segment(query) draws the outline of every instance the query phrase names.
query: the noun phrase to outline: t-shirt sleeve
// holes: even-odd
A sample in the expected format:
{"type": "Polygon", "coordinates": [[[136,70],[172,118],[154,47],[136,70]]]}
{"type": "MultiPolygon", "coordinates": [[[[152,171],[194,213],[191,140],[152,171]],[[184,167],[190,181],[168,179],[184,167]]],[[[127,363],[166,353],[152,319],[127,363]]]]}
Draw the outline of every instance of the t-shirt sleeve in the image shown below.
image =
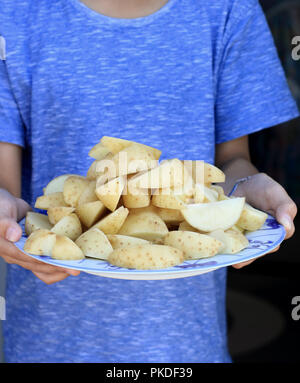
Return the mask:
{"type": "Polygon", "coordinates": [[[248,3],[253,4],[246,7],[237,6],[236,11],[232,11],[225,28],[222,53],[217,78],[215,109],[215,140],[217,144],[231,140],[287,121],[299,116],[298,108],[290,92],[284,72],[265,16],[259,2],[255,0],[248,3]]]}
{"type": "Polygon", "coordinates": [[[18,145],[23,147],[25,146],[24,129],[24,125],[22,121],[18,107],[11,88],[9,80],[5,63],[5,60],[0,60],[0,142],[6,142],[18,145]]]}

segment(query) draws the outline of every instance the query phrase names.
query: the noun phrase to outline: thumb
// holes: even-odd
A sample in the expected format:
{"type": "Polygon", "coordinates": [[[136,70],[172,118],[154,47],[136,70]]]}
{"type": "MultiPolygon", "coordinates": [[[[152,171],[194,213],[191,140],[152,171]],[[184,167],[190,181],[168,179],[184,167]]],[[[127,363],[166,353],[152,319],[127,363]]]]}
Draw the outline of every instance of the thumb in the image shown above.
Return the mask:
{"type": "Polygon", "coordinates": [[[16,242],[21,238],[22,234],[22,230],[20,226],[18,225],[16,221],[10,218],[2,218],[0,221],[0,236],[11,242],[16,242]]]}
{"type": "Polygon", "coordinates": [[[17,221],[19,221],[24,218],[27,212],[32,210],[31,206],[24,200],[19,198],[16,198],[17,210],[17,221]]]}

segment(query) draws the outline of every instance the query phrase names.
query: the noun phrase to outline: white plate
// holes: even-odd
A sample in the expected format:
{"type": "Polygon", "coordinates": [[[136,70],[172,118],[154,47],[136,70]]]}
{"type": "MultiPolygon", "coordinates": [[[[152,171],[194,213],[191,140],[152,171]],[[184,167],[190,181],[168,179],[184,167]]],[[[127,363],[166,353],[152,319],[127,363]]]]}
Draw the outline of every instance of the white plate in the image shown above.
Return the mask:
{"type": "MultiPolygon", "coordinates": [[[[179,265],[167,269],[153,270],[143,270],[127,269],[114,266],[105,261],[88,258],[82,260],[72,261],[62,261],[53,259],[48,256],[38,256],[25,253],[28,255],[43,262],[60,267],[79,270],[88,273],[104,277],[135,280],[152,280],[181,278],[194,276],[209,272],[222,267],[225,267],[250,260],[254,258],[262,256],[278,246],[285,239],[285,229],[272,216],[268,216],[267,220],[261,229],[257,231],[246,233],[249,242],[249,246],[238,254],[230,255],[217,255],[213,257],[203,259],[186,261],[179,265]]],[[[23,229],[23,236],[15,245],[23,252],[24,244],[27,238],[24,231],[24,220],[20,223],[23,229]]]]}

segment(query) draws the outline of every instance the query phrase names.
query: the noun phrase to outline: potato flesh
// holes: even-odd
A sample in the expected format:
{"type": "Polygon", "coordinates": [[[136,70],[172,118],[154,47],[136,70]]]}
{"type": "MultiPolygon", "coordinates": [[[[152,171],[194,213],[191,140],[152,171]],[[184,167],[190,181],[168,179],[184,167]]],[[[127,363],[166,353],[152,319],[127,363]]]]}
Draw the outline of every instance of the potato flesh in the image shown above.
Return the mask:
{"type": "Polygon", "coordinates": [[[27,236],[28,236],[33,232],[39,229],[45,229],[49,230],[52,228],[52,224],[51,224],[47,215],[39,213],[33,212],[29,212],[26,214],[25,225],[25,232],[27,236]]]}
{"type": "Polygon", "coordinates": [[[109,254],[113,251],[113,247],[106,236],[101,230],[95,228],[87,231],[80,236],[75,242],[75,243],[82,251],[86,257],[90,257],[105,260],[107,259],[109,254]]]}
{"type": "Polygon", "coordinates": [[[246,203],[244,208],[238,221],[237,222],[237,226],[245,230],[252,231],[258,230],[262,227],[266,220],[268,216],[267,214],[259,210],[254,208],[247,203],[246,203]]]}
{"type": "Polygon", "coordinates": [[[52,207],[47,210],[48,217],[51,224],[54,225],[64,217],[74,212],[75,210],[75,208],[71,207],[57,206],[59,207],[52,207]]]}
{"type": "Polygon", "coordinates": [[[58,235],[65,236],[73,240],[77,239],[82,233],[82,227],[79,219],[76,214],[72,213],[72,214],[65,216],[52,227],[51,231],[58,235]]]}
{"type": "Polygon", "coordinates": [[[197,229],[202,231],[209,232],[219,229],[226,230],[233,226],[238,220],[240,216],[245,203],[245,198],[236,198],[227,200],[201,204],[187,205],[185,209],[181,210],[182,213],[185,219],[189,224],[197,229]]]}

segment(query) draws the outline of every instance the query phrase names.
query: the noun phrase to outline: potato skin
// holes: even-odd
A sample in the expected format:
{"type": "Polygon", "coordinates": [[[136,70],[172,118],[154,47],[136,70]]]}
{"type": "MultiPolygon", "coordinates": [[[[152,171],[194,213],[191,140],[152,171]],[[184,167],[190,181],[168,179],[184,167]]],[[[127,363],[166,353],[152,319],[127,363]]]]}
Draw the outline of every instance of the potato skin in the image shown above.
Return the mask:
{"type": "Polygon", "coordinates": [[[181,263],[184,261],[184,256],[182,251],[168,246],[152,244],[147,244],[145,245],[138,245],[122,248],[116,249],[109,255],[108,260],[110,263],[116,266],[131,269],[147,270],[158,269],[162,269],[171,267],[181,263]]]}
{"type": "Polygon", "coordinates": [[[167,234],[164,240],[164,244],[182,250],[186,259],[198,259],[211,257],[217,254],[219,250],[223,245],[220,241],[207,235],[189,231],[172,231],[167,234]]]}

